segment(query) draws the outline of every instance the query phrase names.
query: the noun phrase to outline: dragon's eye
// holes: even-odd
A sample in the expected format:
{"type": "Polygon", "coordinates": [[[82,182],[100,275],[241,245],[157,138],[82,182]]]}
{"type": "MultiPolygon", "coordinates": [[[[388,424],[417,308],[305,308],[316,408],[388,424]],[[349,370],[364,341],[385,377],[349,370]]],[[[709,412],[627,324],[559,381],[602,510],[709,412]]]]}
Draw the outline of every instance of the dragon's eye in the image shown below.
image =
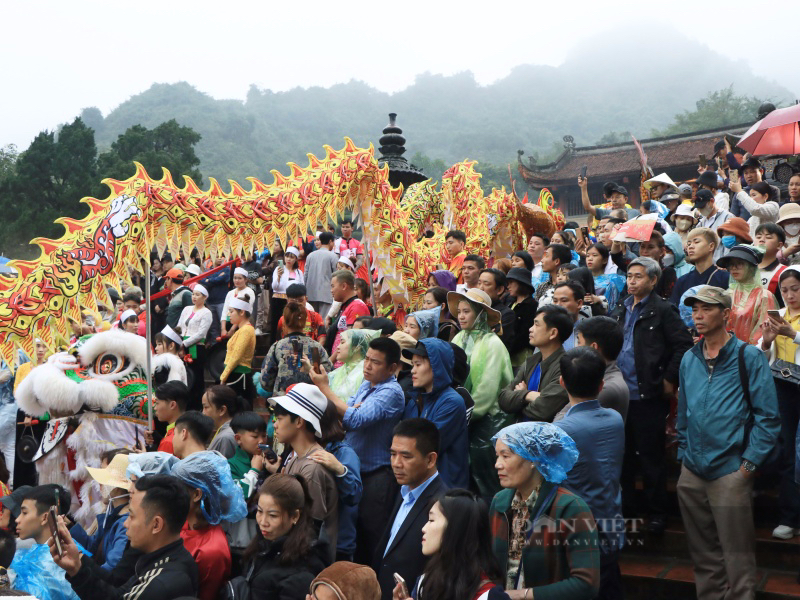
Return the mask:
{"type": "Polygon", "coordinates": [[[96,358],[92,364],[91,369],[95,375],[110,375],[124,371],[129,367],[131,361],[127,357],[121,356],[114,353],[103,353],[96,358]]]}

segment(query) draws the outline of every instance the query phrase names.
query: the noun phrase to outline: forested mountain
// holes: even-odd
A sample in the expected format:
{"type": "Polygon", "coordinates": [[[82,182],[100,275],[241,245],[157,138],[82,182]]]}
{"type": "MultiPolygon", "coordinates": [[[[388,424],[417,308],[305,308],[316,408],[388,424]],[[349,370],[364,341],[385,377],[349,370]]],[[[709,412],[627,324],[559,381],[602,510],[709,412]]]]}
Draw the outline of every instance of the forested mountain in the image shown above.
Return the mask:
{"type": "Polygon", "coordinates": [[[270,181],[269,169],[284,169],[287,160],[306,165],[306,152],[321,153],[323,143],[341,148],[344,136],[351,136],[358,145],[376,144],[390,112],[395,112],[408,140],[408,158],[417,152],[449,164],[468,157],[501,166],[515,161],[517,148],[544,156],[561,147],[561,137],[570,133],[579,145],[593,144],[612,131],[628,131],[642,138],[671,125],[676,114],[695,108],[695,103],[709,93],[732,86],[734,94],[785,103],[793,101],[793,93],[778,84],[756,76],[745,64],[731,61],[699,43],[675,36],[665,45],[668,32],[656,38],[627,32],[618,36],[594,38],[578,44],[560,67],[522,65],[491,85],[479,86],[470,72],[448,76],[421,74],[410,87],[393,94],[383,93],[357,80],[327,88],[314,87],[277,93],[252,87],[245,100],[216,100],[185,83],[155,85],[117,107],[104,118],[98,109],[86,109],[81,116],[86,124],[95,129],[98,149],[102,151],[129,127],[140,124],[151,129],[172,118],[203,136],[196,148],[202,174],[224,180],[254,176],[270,181]]]}

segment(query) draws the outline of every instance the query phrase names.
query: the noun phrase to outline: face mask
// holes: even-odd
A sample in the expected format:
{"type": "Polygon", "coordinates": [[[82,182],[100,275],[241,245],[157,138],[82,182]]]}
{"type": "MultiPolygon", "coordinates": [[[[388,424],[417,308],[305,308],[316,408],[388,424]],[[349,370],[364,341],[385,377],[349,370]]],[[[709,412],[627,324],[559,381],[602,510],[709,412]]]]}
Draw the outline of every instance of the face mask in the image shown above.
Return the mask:
{"type": "Polygon", "coordinates": [[[726,235],[721,238],[721,242],[726,248],[730,249],[736,245],[736,239],[734,235],[726,235]]]}
{"type": "Polygon", "coordinates": [[[675,220],[676,228],[680,231],[684,231],[688,230],[691,226],[691,221],[685,218],[681,218],[675,220]]]}
{"type": "Polygon", "coordinates": [[[794,237],[800,234],[800,224],[796,223],[784,225],[784,229],[788,235],[794,237]]]}
{"type": "Polygon", "coordinates": [[[674,255],[667,253],[663,258],[661,262],[662,262],[663,267],[668,267],[673,266],[675,262],[675,258],[674,255]]]}

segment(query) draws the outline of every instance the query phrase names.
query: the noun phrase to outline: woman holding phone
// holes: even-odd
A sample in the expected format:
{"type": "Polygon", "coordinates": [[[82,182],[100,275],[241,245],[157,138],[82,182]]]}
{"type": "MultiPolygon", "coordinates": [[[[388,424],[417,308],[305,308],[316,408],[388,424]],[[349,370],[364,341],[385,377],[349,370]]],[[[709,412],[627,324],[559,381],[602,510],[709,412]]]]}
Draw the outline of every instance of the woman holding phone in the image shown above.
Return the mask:
{"type": "Polygon", "coordinates": [[[286,305],[282,314],[286,336],[279,340],[271,346],[265,358],[261,376],[261,385],[269,396],[276,396],[285,395],[287,388],[296,383],[312,383],[308,373],[302,370],[302,359],[306,358],[313,363],[312,356],[318,353],[320,368],[329,373],[333,366],[323,346],[305,334],[304,330],[308,316],[306,306],[293,303],[286,305]]]}
{"type": "Polygon", "coordinates": [[[780,510],[778,524],[771,535],[780,539],[790,539],[800,532],[800,498],[795,481],[798,462],[796,438],[800,416],[800,406],[797,401],[800,391],[797,381],[800,371],[796,365],[800,364],[800,267],[789,266],[780,274],[779,289],[785,304],[784,309],[768,311],[761,324],[762,337],[758,345],[767,355],[772,367],[780,411],[782,452],[781,461],[781,481],[779,491],[779,502],[780,510]]]}
{"type": "MultiPolygon", "coordinates": [[[[449,491],[430,507],[428,522],[422,528],[422,554],[428,558],[427,566],[417,582],[405,582],[406,587],[414,590],[414,597],[418,600],[486,600],[491,590],[496,589],[493,598],[509,598],[503,591],[503,574],[492,552],[490,524],[486,505],[475,493],[462,489],[454,489],[449,491]]],[[[406,600],[410,596],[404,593],[403,584],[399,582],[393,591],[393,600],[406,600]]]]}

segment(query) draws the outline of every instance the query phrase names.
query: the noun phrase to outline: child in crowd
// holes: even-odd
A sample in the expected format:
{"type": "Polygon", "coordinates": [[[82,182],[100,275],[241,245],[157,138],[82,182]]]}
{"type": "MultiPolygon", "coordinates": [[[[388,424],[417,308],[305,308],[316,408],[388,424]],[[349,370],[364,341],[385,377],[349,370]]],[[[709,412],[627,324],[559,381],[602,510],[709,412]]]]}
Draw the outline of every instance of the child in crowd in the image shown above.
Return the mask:
{"type": "MultiPolygon", "coordinates": [[[[156,389],[153,407],[155,418],[162,422],[167,423],[166,434],[158,445],[157,450],[171,454],[174,454],[173,441],[175,422],[185,411],[189,400],[189,390],[185,383],[178,381],[168,381],[156,389]]],[[[148,446],[154,445],[153,434],[149,429],[145,434],[145,440],[148,446]]]]}
{"type": "Polygon", "coordinates": [[[777,257],[778,252],[783,248],[786,241],[786,234],[782,227],[774,223],[761,223],[755,230],[755,245],[763,250],[764,254],[759,265],[759,269],[762,287],[774,295],[778,302],[780,307],[784,307],[784,302],[778,288],[781,273],[786,269],[786,265],[781,265],[777,257]]]}
{"type": "Polygon", "coordinates": [[[245,411],[237,414],[231,421],[230,426],[234,433],[235,439],[238,446],[233,458],[228,460],[234,481],[240,485],[243,491],[245,500],[249,499],[257,489],[257,482],[264,466],[264,460],[258,444],[265,444],[267,440],[267,425],[263,418],[258,414],[252,411],[245,411]]]}
{"type": "Polygon", "coordinates": [[[180,335],[167,324],[162,331],[155,336],[155,352],[156,356],[153,362],[154,384],[160,385],[170,380],[178,380],[188,385],[187,370],[182,357],[183,349],[183,341],[180,335]]]}
{"type": "Polygon", "coordinates": [[[65,576],[65,571],[54,562],[47,542],[51,535],[48,523],[48,512],[51,506],[57,506],[60,514],[67,514],[70,504],[70,496],[68,491],[61,486],[53,484],[32,487],[24,496],[21,505],[20,514],[16,521],[17,532],[20,540],[32,539],[35,544],[26,548],[19,548],[11,564],[11,568],[15,574],[14,588],[41,600],[79,600],[65,576]]]}
{"type": "Polygon", "coordinates": [[[558,284],[565,283],[568,279],[568,275],[570,271],[577,268],[577,265],[570,263],[566,263],[568,264],[561,265],[558,270],[556,276],[556,283],[558,284]]]}
{"type": "Polygon", "coordinates": [[[69,532],[75,540],[94,554],[102,569],[110,572],[118,563],[127,545],[127,530],[124,524],[127,518],[130,495],[128,491],[130,483],[124,474],[129,463],[128,457],[130,450],[126,448],[115,448],[101,454],[101,468],[87,467],[88,474],[102,487],[102,495],[108,504],[108,508],[104,513],[97,515],[93,534],[89,535],[80,524],[73,525],[69,532]]]}
{"type": "Polygon", "coordinates": [[[258,528],[255,517],[255,498],[259,482],[266,473],[263,467],[264,461],[262,453],[258,446],[267,442],[267,424],[259,414],[251,411],[244,411],[236,414],[230,422],[230,427],[233,431],[237,446],[234,456],[228,460],[233,481],[241,487],[245,501],[249,504],[250,510],[247,518],[234,523],[226,524],[226,529],[231,549],[243,551],[257,534],[258,528]]]}

